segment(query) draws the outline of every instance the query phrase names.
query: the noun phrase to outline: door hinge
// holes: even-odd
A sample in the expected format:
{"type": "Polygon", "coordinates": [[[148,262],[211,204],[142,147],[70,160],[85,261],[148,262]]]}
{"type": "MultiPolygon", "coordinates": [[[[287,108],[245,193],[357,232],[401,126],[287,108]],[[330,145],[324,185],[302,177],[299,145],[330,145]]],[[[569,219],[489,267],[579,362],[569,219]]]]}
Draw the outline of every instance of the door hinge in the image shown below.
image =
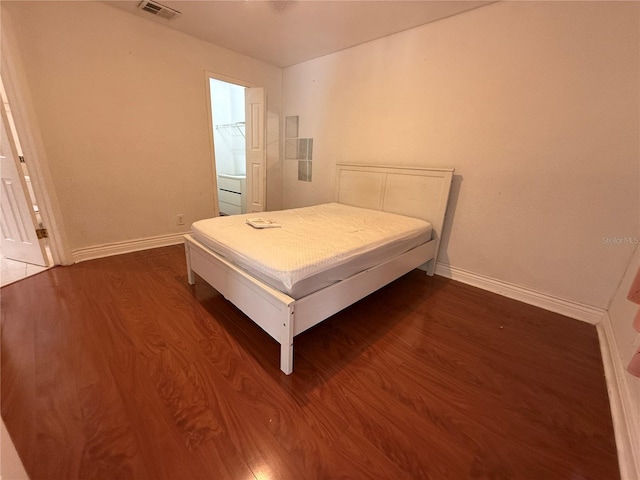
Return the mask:
{"type": "Polygon", "coordinates": [[[41,229],[36,229],[37,238],[40,239],[48,238],[48,233],[46,228],[39,228],[41,229]]]}
{"type": "Polygon", "coordinates": [[[19,157],[19,162],[23,164],[26,163],[25,160],[24,156],[19,156],[18,159],[19,157]]]}

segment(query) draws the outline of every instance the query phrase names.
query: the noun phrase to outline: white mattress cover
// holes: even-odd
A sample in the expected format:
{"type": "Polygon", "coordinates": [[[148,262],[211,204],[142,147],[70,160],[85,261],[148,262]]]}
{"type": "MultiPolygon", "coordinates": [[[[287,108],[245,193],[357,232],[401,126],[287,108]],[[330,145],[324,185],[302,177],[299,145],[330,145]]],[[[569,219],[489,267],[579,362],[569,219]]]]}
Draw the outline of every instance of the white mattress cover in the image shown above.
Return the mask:
{"type": "Polygon", "coordinates": [[[269,285],[297,299],[403,253],[431,239],[432,225],[423,220],[395,214],[334,203],[269,212],[217,217],[198,221],[192,224],[192,234],[195,239],[269,285]],[[279,228],[256,229],[246,224],[246,219],[256,217],[266,218],[281,225],[279,228]]]}

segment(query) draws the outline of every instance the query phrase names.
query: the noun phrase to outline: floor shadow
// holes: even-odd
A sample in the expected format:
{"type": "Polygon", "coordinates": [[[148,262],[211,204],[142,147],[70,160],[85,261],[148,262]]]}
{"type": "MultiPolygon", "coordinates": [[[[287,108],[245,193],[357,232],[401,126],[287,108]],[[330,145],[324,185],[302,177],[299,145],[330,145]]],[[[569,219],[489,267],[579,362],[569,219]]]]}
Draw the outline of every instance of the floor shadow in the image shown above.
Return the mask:
{"type": "Polygon", "coordinates": [[[186,292],[193,296],[215,322],[223,328],[237,343],[239,347],[256,361],[267,377],[292,393],[299,395],[317,388],[348,367],[357,359],[366,354],[387,336],[393,336],[392,332],[410,316],[415,316],[417,307],[428,301],[430,297],[446,286],[449,280],[442,277],[430,277],[420,270],[414,270],[325,320],[294,338],[294,372],[287,376],[279,369],[280,345],[249,318],[197,275],[195,285],[187,285],[186,275],[175,277],[186,292]]]}

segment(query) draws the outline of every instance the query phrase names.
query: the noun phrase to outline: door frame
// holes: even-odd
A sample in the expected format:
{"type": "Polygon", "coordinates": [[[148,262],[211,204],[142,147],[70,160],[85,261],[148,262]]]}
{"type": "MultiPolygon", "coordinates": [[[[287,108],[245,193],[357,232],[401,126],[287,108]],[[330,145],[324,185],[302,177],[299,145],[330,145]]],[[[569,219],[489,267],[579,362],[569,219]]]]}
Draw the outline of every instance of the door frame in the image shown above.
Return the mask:
{"type": "Polygon", "coordinates": [[[53,181],[42,140],[36,119],[35,111],[29,91],[25,86],[29,84],[18,54],[17,44],[10,25],[3,20],[3,27],[0,32],[2,45],[2,55],[0,68],[2,73],[2,79],[23,153],[26,160],[33,189],[43,224],[48,233],[48,242],[52,257],[53,265],[70,265],[74,263],[69,246],[53,181]]]}
{"type": "Polygon", "coordinates": [[[217,180],[217,175],[215,155],[215,147],[214,143],[212,102],[210,84],[209,80],[212,78],[220,81],[235,84],[247,88],[257,87],[254,83],[250,82],[230,76],[206,70],[204,73],[204,78],[207,102],[209,141],[210,159],[212,170],[213,192],[214,212],[214,216],[219,216],[219,204],[217,180]]]}

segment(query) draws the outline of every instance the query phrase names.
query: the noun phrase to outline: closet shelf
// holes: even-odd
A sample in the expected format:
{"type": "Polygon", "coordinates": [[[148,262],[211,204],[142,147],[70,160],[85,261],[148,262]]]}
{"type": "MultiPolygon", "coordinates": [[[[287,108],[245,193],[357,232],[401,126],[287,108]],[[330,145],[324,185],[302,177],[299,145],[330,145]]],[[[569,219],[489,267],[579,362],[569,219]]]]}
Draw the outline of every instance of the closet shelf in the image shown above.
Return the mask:
{"type": "Polygon", "coordinates": [[[220,124],[215,126],[216,130],[231,130],[231,134],[233,135],[234,134],[236,130],[244,139],[245,135],[244,132],[245,122],[234,122],[236,123],[220,124]]]}

